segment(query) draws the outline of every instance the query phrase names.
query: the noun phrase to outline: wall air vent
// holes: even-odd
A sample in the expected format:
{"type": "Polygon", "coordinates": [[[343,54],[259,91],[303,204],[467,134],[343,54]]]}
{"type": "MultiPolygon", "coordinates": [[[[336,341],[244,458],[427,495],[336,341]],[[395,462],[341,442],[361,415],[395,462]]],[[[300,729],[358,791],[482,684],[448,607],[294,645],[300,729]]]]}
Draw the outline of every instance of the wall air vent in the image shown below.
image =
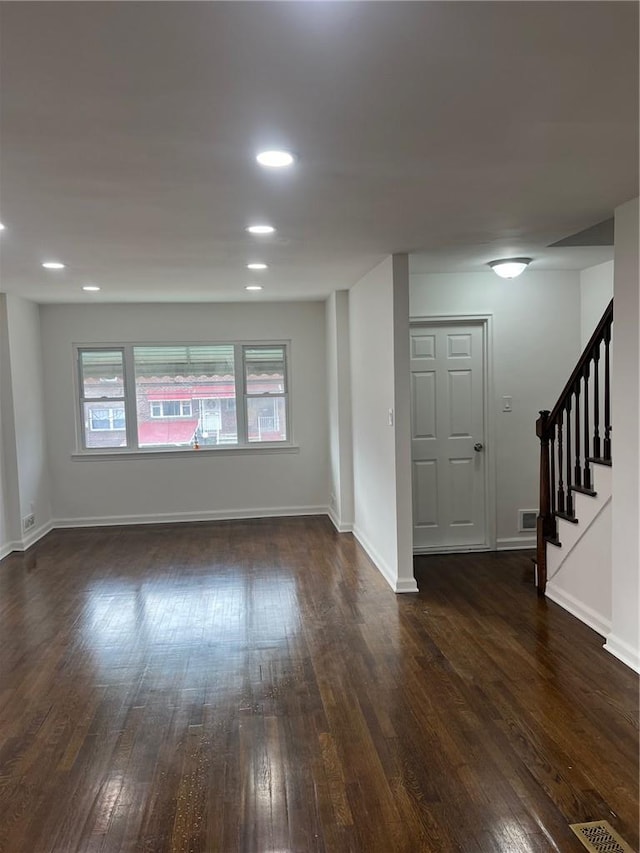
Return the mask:
{"type": "Polygon", "coordinates": [[[538,510],[521,510],[518,511],[518,528],[519,532],[526,532],[534,530],[535,532],[537,525],[537,520],[538,510]]]}

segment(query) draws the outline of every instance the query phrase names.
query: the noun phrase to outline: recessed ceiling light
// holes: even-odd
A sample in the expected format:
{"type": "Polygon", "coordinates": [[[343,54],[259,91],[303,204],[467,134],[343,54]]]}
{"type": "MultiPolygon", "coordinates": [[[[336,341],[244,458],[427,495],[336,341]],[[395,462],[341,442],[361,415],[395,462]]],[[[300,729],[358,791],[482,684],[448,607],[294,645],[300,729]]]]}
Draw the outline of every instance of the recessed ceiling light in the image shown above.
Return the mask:
{"type": "Polygon", "coordinates": [[[294,163],[294,157],[290,152],[279,150],[268,150],[257,154],[256,159],[260,165],[271,168],[281,168],[289,166],[294,163]]]}
{"type": "Polygon", "coordinates": [[[251,263],[247,264],[247,268],[251,270],[263,270],[267,269],[267,264],[263,263],[259,263],[257,262],[255,263],[251,263]]]}
{"type": "Polygon", "coordinates": [[[265,224],[257,224],[250,226],[245,229],[250,233],[258,235],[263,235],[270,234],[275,232],[275,227],[265,224]]]}
{"type": "Polygon", "coordinates": [[[251,291],[260,291],[263,289],[261,285],[247,285],[244,290],[251,291]]]}
{"type": "Polygon", "coordinates": [[[4,224],[0,223],[0,231],[5,230],[5,228],[4,224]]]}
{"type": "Polygon", "coordinates": [[[65,264],[55,261],[46,261],[42,263],[43,268],[54,270],[59,270],[65,268],[65,264]]]}
{"type": "Polygon", "coordinates": [[[100,291],[100,287],[96,285],[86,285],[82,287],[83,292],[84,291],[91,292],[95,292],[100,291]]]}

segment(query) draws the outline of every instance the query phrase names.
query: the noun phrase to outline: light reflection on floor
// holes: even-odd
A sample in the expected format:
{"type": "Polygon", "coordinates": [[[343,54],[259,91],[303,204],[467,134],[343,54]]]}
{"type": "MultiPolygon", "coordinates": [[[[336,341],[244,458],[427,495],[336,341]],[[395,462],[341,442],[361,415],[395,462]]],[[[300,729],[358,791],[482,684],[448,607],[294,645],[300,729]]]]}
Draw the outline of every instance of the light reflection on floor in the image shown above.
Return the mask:
{"type": "Polygon", "coordinates": [[[128,582],[110,583],[108,590],[102,586],[88,591],[81,619],[83,641],[91,651],[103,677],[107,678],[121,667],[134,665],[138,648],[148,658],[160,653],[165,669],[173,648],[193,647],[191,661],[200,651],[213,665],[217,652],[227,657],[293,641],[300,630],[300,617],[295,582],[290,576],[271,576],[267,578],[255,577],[246,579],[243,583],[225,581],[195,589],[180,582],[164,581],[138,585],[128,582]]]}

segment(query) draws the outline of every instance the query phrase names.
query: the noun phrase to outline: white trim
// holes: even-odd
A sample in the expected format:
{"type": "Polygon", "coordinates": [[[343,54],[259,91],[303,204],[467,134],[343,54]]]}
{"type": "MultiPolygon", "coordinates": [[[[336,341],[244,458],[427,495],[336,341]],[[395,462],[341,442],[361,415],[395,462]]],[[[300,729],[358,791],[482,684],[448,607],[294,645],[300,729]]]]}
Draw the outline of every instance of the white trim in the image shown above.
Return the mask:
{"type": "Polygon", "coordinates": [[[0,547],[0,560],[2,560],[18,549],[18,543],[10,541],[0,547]]]}
{"type": "Polygon", "coordinates": [[[419,590],[415,578],[410,579],[405,579],[397,581],[394,588],[394,592],[398,594],[409,593],[415,593],[419,592],[419,590]]]}
{"type": "Polygon", "coordinates": [[[479,545],[474,545],[464,546],[466,545],[430,546],[415,547],[413,550],[414,555],[440,554],[457,553],[463,553],[486,552],[493,550],[484,543],[479,545]]]}
{"type": "Polygon", "coordinates": [[[385,579],[393,591],[397,593],[414,592],[418,592],[418,588],[415,579],[398,579],[396,574],[381,556],[367,538],[355,524],[353,530],[353,534],[358,541],[375,567],[385,579]]]}
{"type": "Polygon", "coordinates": [[[20,546],[17,550],[26,550],[33,545],[47,534],[53,529],[54,525],[53,521],[50,520],[37,528],[31,529],[28,533],[23,536],[20,546]]]}
{"type": "Polygon", "coordinates": [[[78,460],[111,461],[121,459],[153,459],[166,458],[215,456],[219,454],[226,455],[243,455],[281,453],[299,453],[301,448],[297,445],[292,445],[285,442],[271,444],[255,442],[255,445],[222,445],[201,447],[197,450],[187,446],[180,449],[176,449],[160,446],[147,450],[127,450],[105,449],[92,451],[72,452],[71,459],[78,460]]]}
{"type": "Polygon", "coordinates": [[[607,638],[604,649],[640,675],[640,651],[634,648],[627,642],[621,638],[611,634],[607,638]]]}
{"type": "Polygon", "coordinates": [[[596,611],[566,591],[556,586],[552,581],[548,581],[546,587],[545,594],[547,598],[559,605],[588,626],[604,638],[607,636],[611,629],[611,622],[601,614],[596,611]]]}
{"type": "Polygon", "coordinates": [[[0,560],[4,559],[12,553],[17,552],[23,552],[27,550],[35,544],[55,527],[55,523],[51,520],[36,528],[32,528],[22,539],[8,542],[0,547],[0,560]]]}
{"type": "Polygon", "coordinates": [[[338,533],[342,533],[353,532],[353,524],[342,523],[336,513],[333,507],[329,506],[327,514],[328,514],[330,520],[334,526],[338,533]]]}
{"type": "Polygon", "coordinates": [[[496,551],[503,551],[535,548],[537,543],[535,536],[530,536],[526,537],[509,537],[496,539],[496,551]]]}
{"type": "Polygon", "coordinates": [[[240,520],[244,519],[320,515],[328,515],[328,506],[299,506],[297,507],[287,507],[239,509],[212,511],[113,516],[100,516],[80,518],[68,518],[54,519],[53,527],[57,529],[80,527],[157,524],[225,520],[240,520]]]}
{"type": "Polygon", "coordinates": [[[495,428],[494,423],[494,406],[489,404],[494,398],[493,331],[493,312],[475,314],[441,314],[425,316],[410,316],[410,328],[428,325],[439,325],[465,323],[475,323],[480,325],[483,331],[484,381],[484,413],[485,433],[484,440],[486,461],[485,476],[485,544],[479,546],[477,550],[499,550],[497,543],[497,477],[494,447],[495,428]]]}
{"type": "Polygon", "coordinates": [[[423,315],[412,315],[410,318],[410,325],[438,324],[447,324],[456,323],[461,320],[464,322],[477,322],[491,320],[493,319],[493,312],[488,313],[474,314],[445,314],[423,315]]]}

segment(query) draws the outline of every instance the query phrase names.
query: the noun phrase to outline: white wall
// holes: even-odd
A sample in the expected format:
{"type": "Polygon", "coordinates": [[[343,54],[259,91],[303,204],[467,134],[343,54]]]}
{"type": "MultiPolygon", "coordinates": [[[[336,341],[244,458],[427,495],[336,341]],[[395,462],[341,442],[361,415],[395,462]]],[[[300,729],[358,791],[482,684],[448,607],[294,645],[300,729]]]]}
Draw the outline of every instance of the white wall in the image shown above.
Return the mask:
{"type": "Polygon", "coordinates": [[[614,277],[614,261],[609,261],[586,269],[580,272],[580,305],[581,327],[581,344],[582,350],[586,346],[610,301],[613,297],[614,277]]]}
{"type": "Polygon", "coordinates": [[[410,457],[405,458],[409,435],[408,409],[409,399],[409,376],[408,273],[406,256],[389,257],[360,280],[349,292],[350,347],[352,407],[354,496],[354,533],[394,590],[400,592],[417,590],[413,574],[411,540],[410,457]],[[389,409],[396,415],[395,425],[389,425],[389,409]]]}
{"type": "Polygon", "coordinates": [[[37,305],[13,295],[5,295],[3,301],[1,322],[3,327],[2,357],[2,390],[3,496],[5,523],[5,547],[25,548],[49,529],[51,521],[50,488],[46,449],[46,438],[47,421],[43,404],[43,379],[39,309],[37,305]],[[35,516],[35,526],[27,533],[22,532],[21,519],[32,512],[35,516]]]}
{"type": "Polygon", "coordinates": [[[17,538],[19,532],[18,517],[19,494],[15,450],[15,435],[13,415],[13,400],[11,379],[7,305],[5,295],[0,293],[0,559],[13,550],[14,529],[17,538]]]}
{"type": "Polygon", "coordinates": [[[349,291],[336,291],[331,294],[326,303],[327,357],[327,407],[329,423],[329,455],[330,461],[329,484],[329,510],[333,523],[339,531],[350,531],[353,525],[353,473],[349,333],[349,291]]]}
{"type": "Polygon", "coordinates": [[[612,339],[614,369],[612,377],[612,423],[613,493],[612,516],[612,560],[613,566],[612,627],[605,648],[640,672],[639,602],[640,588],[639,578],[640,544],[638,538],[640,512],[639,489],[640,484],[639,411],[640,354],[638,336],[640,318],[638,236],[639,229],[638,198],[615,209],[614,325],[612,339]]]}
{"type": "Polygon", "coordinates": [[[534,545],[535,535],[518,532],[518,509],[538,509],[539,443],[535,434],[535,422],[540,409],[552,409],[580,354],[580,282],[578,272],[539,272],[529,269],[517,280],[502,280],[491,272],[459,274],[430,274],[410,272],[410,314],[412,319],[446,315],[492,314],[493,393],[490,402],[493,425],[492,447],[496,469],[496,510],[497,548],[534,545]],[[512,411],[508,413],[502,411],[502,395],[512,396],[512,411]]]}
{"type": "Polygon", "coordinates": [[[55,305],[41,307],[49,454],[51,462],[53,515],[58,524],[80,524],[215,518],[326,512],[328,501],[328,452],[326,404],[325,308],[321,302],[243,305],[233,304],[169,304],[73,306],[55,305]],[[207,453],[202,451],[164,457],[126,458],[103,460],[71,457],[75,449],[75,417],[73,344],[132,342],[206,342],[273,339],[291,341],[290,396],[294,443],[300,447],[297,451],[207,453]]]}
{"type": "Polygon", "coordinates": [[[563,519],[558,519],[558,535],[563,547],[547,546],[547,597],[564,607],[604,637],[608,636],[611,630],[612,590],[612,501],[612,468],[595,464],[592,469],[595,496],[574,493],[575,513],[579,523],[573,524],[563,519]]]}
{"type": "MultiPolygon", "coordinates": [[[[6,470],[2,423],[3,418],[2,411],[4,406],[2,393],[0,391],[0,559],[5,556],[8,551],[8,544],[10,540],[8,529],[7,504],[8,497],[6,483],[6,470]]],[[[0,378],[2,375],[2,355],[0,346],[0,378]]]]}

